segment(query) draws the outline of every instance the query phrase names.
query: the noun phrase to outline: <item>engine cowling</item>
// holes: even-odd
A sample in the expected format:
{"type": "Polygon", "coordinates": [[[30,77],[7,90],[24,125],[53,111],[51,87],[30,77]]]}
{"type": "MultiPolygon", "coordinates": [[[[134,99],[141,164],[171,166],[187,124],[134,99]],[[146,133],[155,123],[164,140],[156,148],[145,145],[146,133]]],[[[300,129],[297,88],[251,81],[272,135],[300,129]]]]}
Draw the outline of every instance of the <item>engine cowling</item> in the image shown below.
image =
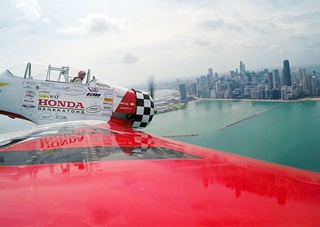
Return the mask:
{"type": "Polygon", "coordinates": [[[150,95],[145,92],[137,90],[132,89],[127,91],[117,107],[117,109],[113,112],[111,117],[110,122],[134,128],[143,128],[149,125],[152,120],[155,113],[154,103],[153,99],[150,95]]]}

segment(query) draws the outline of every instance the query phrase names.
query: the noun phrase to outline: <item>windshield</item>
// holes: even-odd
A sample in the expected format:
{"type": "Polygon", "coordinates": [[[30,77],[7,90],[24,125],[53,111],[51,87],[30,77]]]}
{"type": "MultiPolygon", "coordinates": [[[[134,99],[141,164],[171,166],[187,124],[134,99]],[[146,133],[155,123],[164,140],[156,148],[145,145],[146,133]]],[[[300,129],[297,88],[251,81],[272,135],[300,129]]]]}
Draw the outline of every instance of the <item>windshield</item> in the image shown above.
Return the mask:
{"type": "MultiPolygon", "coordinates": [[[[67,78],[69,81],[78,76],[78,72],[81,71],[85,71],[88,75],[88,69],[83,67],[71,66],[54,65],[50,65],[51,71],[50,69],[50,74],[49,78],[47,78],[48,74],[49,64],[35,63],[20,63],[12,66],[8,68],[8,71],[12,74],[19,77],[23,77],[26,75],[28,79],[29,77],[29,71],[32,78],[33,79],[46,80],[59,81],[59,77],[60,71],[61,73],[61,68],[67,69],[67,78]],[[30,69],[28,68],[28,64],[29,64],[30,69]]],[[[60,80],[60,82],[67,82],[64,78],[60,80]]]]}

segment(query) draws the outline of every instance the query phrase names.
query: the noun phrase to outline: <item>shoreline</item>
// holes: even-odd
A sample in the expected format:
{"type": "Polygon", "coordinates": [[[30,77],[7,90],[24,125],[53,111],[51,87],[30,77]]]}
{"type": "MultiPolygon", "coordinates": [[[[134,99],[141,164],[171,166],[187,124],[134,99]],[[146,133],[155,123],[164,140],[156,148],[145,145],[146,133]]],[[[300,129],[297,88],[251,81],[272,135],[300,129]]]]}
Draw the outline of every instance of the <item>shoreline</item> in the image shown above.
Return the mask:
{"type": "Polygon", "coordinates": [[[205,98],[193,97],[196,99],[188,102],[190,103],[197,102],[205,100],[212,101],[236,101],[253,102],[271,102],[286,103],[291,102],[295,103],[296,102],[313,101],[320,101],[320,98],[306,98],[293,100],[289,100],[273,99],[230,99],[212,98],[205,98]]]}

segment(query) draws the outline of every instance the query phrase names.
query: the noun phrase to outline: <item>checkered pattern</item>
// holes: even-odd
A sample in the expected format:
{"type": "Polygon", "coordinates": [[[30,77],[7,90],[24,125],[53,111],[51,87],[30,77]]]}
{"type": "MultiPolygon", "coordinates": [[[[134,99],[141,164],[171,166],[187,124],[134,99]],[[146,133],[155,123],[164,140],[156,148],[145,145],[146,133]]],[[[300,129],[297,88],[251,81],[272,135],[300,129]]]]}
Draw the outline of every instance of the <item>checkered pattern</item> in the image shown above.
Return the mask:
{"type": "Polygon", "coordinates": [[[152,144],[154,144],[152,137],[152,136],[149,135],[144,133],[135,133],[134,140],[136,144],[140,145],[139,149],[138,150],[137,149],[138,153],[142,154],[146,153],[148,148],[152,146],[152,144]]]}
{"type": "Polygon", "coordinates": [[[137,103],[136,110],[136,116],[132,126],[132,128],[142,128],[147,126],[151,121],[153,117],[155,112],[154,109],[154,102],[152,98],[149,94],[146,93],[141,91],[135,90],[136,96],[136,105],[137,103]]]}

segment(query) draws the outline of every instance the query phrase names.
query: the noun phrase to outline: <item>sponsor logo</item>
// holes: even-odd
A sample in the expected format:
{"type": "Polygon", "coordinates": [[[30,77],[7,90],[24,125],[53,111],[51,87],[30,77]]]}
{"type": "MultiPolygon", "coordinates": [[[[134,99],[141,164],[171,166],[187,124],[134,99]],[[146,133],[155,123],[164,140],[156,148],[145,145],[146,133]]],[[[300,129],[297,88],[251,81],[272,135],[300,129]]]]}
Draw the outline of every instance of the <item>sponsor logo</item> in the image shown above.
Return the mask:
{"type": "Polygon", "coordinates": [[[6,86],[10,84],[8,83],[0,83],[0,87],[6,86]]]}
{"type": "Polygon", "coordinates": [[[91,106],[89,107],[85,110],[89,113],[96,113],[101,111],[101,107],[97,106],[91,106]]]}
{"type": "Polygon", "coordinates": [[[126,106],[124,107],[120,107],[121,110],[130,110],[130,111],[134,109],[132,107],[128,107],[126,106]]]}
{"type": "Polygon", "coordinates": [[[39,93],[38,98],[42,98],[47,99],[49,98],[49,95],[47,94],[40,94],[39,93]]]}
{"type": "Polygon", "coordinates": [[[41,90],[40,89],[39,93],[51,94],[50,93],[49,91],[41,90]]]}
{"type": "Polygon", "coordinates": [[[54,84],[52,83],[46,82],[42,82],[41,81],[40,86],[50,87],[54,87],[54,84]]]}
{"type": "Polygon", "coordinates": [[[109,85],[105,84],[98,83],[97,86],[100,88],[111,88],[109,85]]]}
{"type": "Polygon", "coordinates": [[[124,102],[120,102],[120,105],[129,106],[134,106],[134,103],[130,102],[132,103],[124,102]]]}
{"type": "Polygon", "coordinates": [[[103,102],[104,106],[112,106],[114,104],[110,102],[104,102],[104,104],[103,102]]]}
{"type": "Polygon", "coordinates": [[[36,93],[33,91],[28,90],[26,91],[25,92],[25,96],[28,97],[33,97],[31,98],[35,97],[36,93]]]}
{"type": "Polygon", "coordinates": [[[66,88],[63,88],[64,93],[65,91],[65,95],[71,95],[69,96],[76,95],[81,95],[86,93],[86,90],[84,88],[80,87],[65,87],[66,88]]]}
{"type": "Polygon", "coordinates": [[[91,92],[97,92],[100,90],[96,87],[88,87],[88,90],[91,92]]]}
{"type": "Polygon", "coordinates": [[[38,102],[39,107],[43,106],[44,107],[58,107],[67,108],[80,109],[84,109],[84,107],[82,103],[80,102],[67,101],[63,101],[51,99],[50,100],[46,99],[39,99],[38,102]]]}
{"type": "Polygon", "coordinates": [[[110,91],[105,91],[104,95],[106,96],[104,97],[113,97],[113,93],[111,89],[110,91]]]}
{"type": "Polygon", "coordinates": [[[94,93],[88,93],[87,92],[86,97],[100,97],[101,95],[102,94],[94,93]]]}
{"type": "Polygon", "coordinates": [[[112,106],[104,106],[104,110],[107,111],[108,111],[112,110],[112,106]]]}
{"type": "Polygon", "coordinates": [[[104,102],[111,102],[112,104],[113,100],[112,98],[111,98],[104,98],[104,102]]]}
{"type": "Polygon", "coordinates": [[[60,93],[55,94],[57,95],[50,95],[50,98],[53,99],[59,99],[60,95],[60,93]]]}
{"type": "Polygon", "coordinates": [[[36,106],[32,104],[23,104],[22,107],[27,108],[35,108],[36,106]]]}
{"type": "MultiPolygon", "coordinates": [[[[24,102],[33,103],[34,101],[35,100],[30,100],[24,99],[24,102]]],[[[1,90],[0,93],[1,95],[1,90]]]]}
{"type": "Polygon", "coordinates": [[[79,114],[83,114],[85,113],[83,109],[66,109],[54,107],[38,107],[38,110],[41,111],[53,112],[64,113],[79,114]]]}
{"type": "Polygon", "coordinates": [[[54,118],[52,114],[48,113],[44,113],[40,115],[39,118],[39,119],[44,120],[52,120],[54,118]]]}
{"type": "Polygon", "coordinates": [[[63,120],[67,120],[67,116],[63,115],[59,115],[58,113],[54,114],[56,115],[56,119],[63,120]]]}
{"type": "Polygon", "coordinates": [[[62,87],[51,87],[51,89],[56,90],[64,90],[64,88],[62,87]]]}

